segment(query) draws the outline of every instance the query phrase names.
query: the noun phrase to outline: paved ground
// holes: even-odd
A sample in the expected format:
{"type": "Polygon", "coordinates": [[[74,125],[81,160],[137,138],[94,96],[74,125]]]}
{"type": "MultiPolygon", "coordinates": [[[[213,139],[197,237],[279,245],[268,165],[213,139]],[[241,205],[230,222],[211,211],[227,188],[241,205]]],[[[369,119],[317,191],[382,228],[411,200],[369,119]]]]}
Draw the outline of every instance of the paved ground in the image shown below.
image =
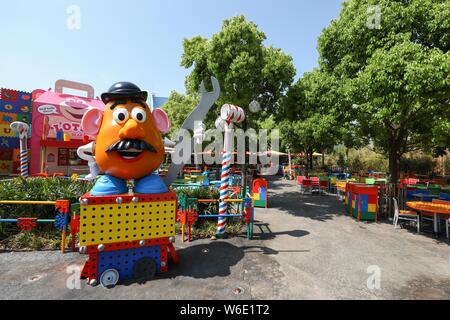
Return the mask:
{"type": "Polygon", "coordinates": [[[69,290],[66,285],[75,276],[67,273],[67,266],[80,267],[85,259],[77,253],[62,256],[57,252],[19,253],[0,253],[0,299],[230,299],[450,299],[450,246],[448,242],[405,230],[394,230],[390,224],[359,223],[343,214],[344,206],[335,197],[300,195],[293,182],[277,180],[271,184],[270,210],[258,209],[256,214],[255,239],[250,242],[242,238],[213,242],[204,240],[186,244],[176,243],[182,264],[170,267],[170,273],[144,285],[122,285],[110,290],[82,285],[80,290],[69,290]],[[378,267],[380,272],[380,289],[370,290],[367,285],[371,265],[378,267]]]}

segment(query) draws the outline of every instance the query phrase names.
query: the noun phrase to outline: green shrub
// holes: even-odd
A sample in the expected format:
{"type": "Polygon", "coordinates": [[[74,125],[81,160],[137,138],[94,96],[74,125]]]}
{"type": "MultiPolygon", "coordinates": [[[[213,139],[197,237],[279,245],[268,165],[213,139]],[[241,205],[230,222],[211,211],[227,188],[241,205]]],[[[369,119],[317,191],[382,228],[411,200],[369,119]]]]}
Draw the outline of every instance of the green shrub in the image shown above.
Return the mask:
{"type": "Polygon", "coordinates": [[[77,202],[79,197],[88,192],[93,187],[93,183],[85,181],[62,178],[54,177],[56,178],[29,178],[25,179],[21,178],[17,178],[9,180],[4,180],[0,181],[0,199],[5,200],[23,200],[44,201],[67,200],[73,202],[77,202]]]}
{"type": "Polygon", "coordinates": [[[175,190],[178,196],[183,195],[185,195],[190,198],[203,199],[219,199],[220,193],[217,189],[213,188],[177,188],[179,189],[175,190]]]}
{"type": "MultiPolygon", "coordinates": [[[[192,236],[195,238],[209,238],[216,234],[217,228],[217,220],[209,219],[211,220],[203,220],[199,223],[195,224],[192,229],[192,236]]],[[[226,235],[233,237],[241,235],[243,230],[243,222],[239,219],[228,219],[226,229],[226,235]]],[[[181,226],[180,229],[181,230],[181,226]]]]}
{"type": "Polygon", "coordinates": [[[355,173],[362,171],[367,172],[370,170],[381,172],[388,172],[388,159],[382,155],[377,153],[373,151],[368,148],[363,148],[358,150],[350,150],[349,153],[349,164],[348,162],[349,171],[355,173]]]}
{"type": "MultiPolygon", "coordinates": [[[[213,188],[181,188],[176,191],[178,197],[185,195],[189,198],[202,199],[219,199],[221,193],[217,189],[213,188]]],[[[201,214],[205,213],[209,213],[218,214],[218,203],[196,203],[194,209],[201,214]]]]}
{"type": "MultiPolygon", "coordinates": [[[[88,182],[54,177],[56,178],[18,178],[6,180],[0,180],[0,200],[37,201],[45,201],[68,200],[72,203],[76,203],[81,196],[86,193],[92,188],[93,184],[88,182]]],[[[14,248],[33,248],[38,250],[44,248],[48,248],[48,244],[60,238],[60,233],[57,232],[53,224],[39,224],[37,228],[30,232],[22,232],[15,224],[7,223],[0,223],[0,240],[6,240],[2,243],[8,243],[14,248]]],[[[1,218],[22,218],[35,217],[39,219],[53,219],[55,215],[55,211],[54,206],[42,205],[0,205],[0,214],[1,218]]]]}
{"type": "Polygon", "coordinates": [[[437,164],[436,160],[432,157],[428,155],[420,154],[414,155],[408,155],[404,157],[400,160],[400,167],[402,172],[423,175],[428,175],[432,173],[437,164]]]}

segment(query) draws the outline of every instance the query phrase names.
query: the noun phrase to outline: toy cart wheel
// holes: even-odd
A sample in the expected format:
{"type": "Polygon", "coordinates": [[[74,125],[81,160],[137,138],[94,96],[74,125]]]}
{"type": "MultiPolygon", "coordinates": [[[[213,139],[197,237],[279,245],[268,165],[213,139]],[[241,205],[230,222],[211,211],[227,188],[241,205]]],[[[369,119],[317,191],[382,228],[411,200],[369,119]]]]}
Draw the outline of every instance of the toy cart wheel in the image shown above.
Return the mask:
{"type": "Polygon", "coordinates": [[[113,269],[110,269],[103,272],[100,278],[100,282],[104,288],[111,288],[115,286],[118,283],[119,279],[119,273],[117,270],[113,269]]]}
{"type": "Polygon", "coordinates": [[[149,258],[143,258],[135,263],[134,270],[134,277],[137,282],[142,283],[151,280],[155,277],[157,269],[157,268],[156,264],[154,260],[149,258]]]}

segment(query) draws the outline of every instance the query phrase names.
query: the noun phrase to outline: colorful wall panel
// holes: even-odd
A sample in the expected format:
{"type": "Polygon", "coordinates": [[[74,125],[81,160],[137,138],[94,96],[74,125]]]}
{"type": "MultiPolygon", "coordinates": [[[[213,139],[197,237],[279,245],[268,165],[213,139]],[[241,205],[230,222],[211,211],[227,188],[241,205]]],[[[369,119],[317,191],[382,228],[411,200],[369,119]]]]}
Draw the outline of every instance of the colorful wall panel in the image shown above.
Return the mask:
{"type": "Polygon", "coordinates": [[[10,124],[16,121],[20,121],[31,124],[32,112],[32,97],[31,93],[27,92],[1,88],[0,91],[0,174],[16,174],[19,164],[19,149],[20,141],[16,134],[10,128],[10,124]]]}

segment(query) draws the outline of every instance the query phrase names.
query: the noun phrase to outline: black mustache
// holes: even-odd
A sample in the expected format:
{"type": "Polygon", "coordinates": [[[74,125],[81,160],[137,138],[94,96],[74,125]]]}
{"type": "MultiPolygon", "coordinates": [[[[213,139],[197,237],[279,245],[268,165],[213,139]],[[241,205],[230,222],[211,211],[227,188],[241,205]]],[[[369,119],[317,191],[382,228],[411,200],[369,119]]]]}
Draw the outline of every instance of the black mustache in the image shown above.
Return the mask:
{"type": "Polygon", "coordinates": [[[156,149],[150,144],[145,141],[141,140],[121,140],[111,145],[107,150],[107,152],[120,151],[126,151],[133,148],[138,150],[147,151],[153,152],[156,153],[156,149]]]}

